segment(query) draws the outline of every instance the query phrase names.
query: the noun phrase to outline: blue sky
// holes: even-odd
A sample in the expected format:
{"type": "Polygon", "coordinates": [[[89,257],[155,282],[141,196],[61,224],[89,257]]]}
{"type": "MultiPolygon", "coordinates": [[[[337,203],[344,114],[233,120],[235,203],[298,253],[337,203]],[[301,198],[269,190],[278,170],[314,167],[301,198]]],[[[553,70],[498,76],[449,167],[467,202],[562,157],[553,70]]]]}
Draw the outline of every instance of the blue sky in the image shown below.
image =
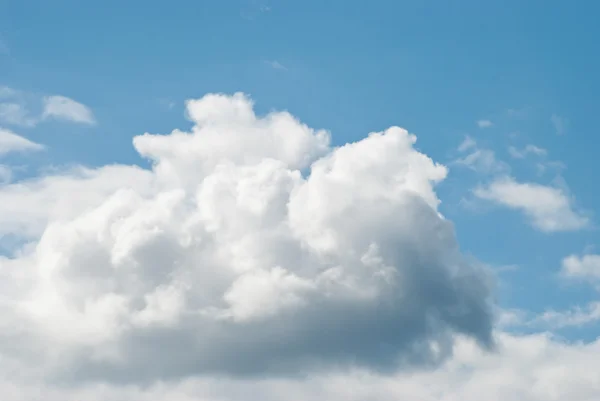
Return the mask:
{"type": "MultiPolygon", "coordinates": [[[[600,32],[597,22],[600,4],[590,1],[488,1],[462,0],[454,2],[376,0],[371,2],[349,0],[313,1],[143,1],[0,0],[0,86],[12,91],[0,103],[19,103],[33,120],[29,123],[13,109],[0,109],[0,127],[44,146],[44,152],[10,153],[1,160],[14,171],[11,185],[66,166],[83,165],[95,168],[114,163],[150,166],[134,149],[132,138],[143,133],[168,134],[174,129],[189,130],[193,124],[186,117],[184,100],[201,98],[208,93],[247,93],[254,101],[257,115],[284,109],[312,128],[330,130],[334,146],[363,139],[369,133],[397,125],[417,135],[416,149],[449,168],[448,177],[436,187],[441,213],[453,224],[462,252],[495,270],[497,307],[504,310],[518,310],[532,320],[549,310],[560,311],[563,323],[572,308],[585,308],[599,298],[595,282],[600,276],[600,264],[591,264],[582,280],[565,279],[565,257],[599,253],[598,212],[600,193],[593,178],[597,168],[597,111],[600,107],[600,58],[595,50],[600,32]],[[65,112],[47,109],[50,96],[61,96],[70,101],[65,112]],[[546,226],[548,219],[559,221],[552,229],[546,226]],[[520,183],[535,188],[526,193],[520,183]]],[[[598,336],[600,314],[585,323],[568,324],[552,332],[571,340],[594,341],[598,336]]],[[[529,332],[547,329],[519,322],[507,332],[529,332]]],[[[4,243],[10,244],[11,233],[4,233],[4,243]]]]}

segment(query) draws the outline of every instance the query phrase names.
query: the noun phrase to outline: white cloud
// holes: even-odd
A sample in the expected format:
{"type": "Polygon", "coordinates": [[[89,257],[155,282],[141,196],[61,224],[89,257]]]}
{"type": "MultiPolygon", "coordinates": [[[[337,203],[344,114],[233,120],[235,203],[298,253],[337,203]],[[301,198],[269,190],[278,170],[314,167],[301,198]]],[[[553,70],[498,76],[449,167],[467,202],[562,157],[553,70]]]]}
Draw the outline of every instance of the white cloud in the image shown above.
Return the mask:
{"type": "Polygon", "coordinates": [[[508,165],[496,159],[494,152],[488,149],[477,149],[465,157],[455,161],[456,164],[463,165],[481,174],[489,174],[505,172],[509,170],[508,165]]]}
{"type": "Polygon", "coordinates": [[[569,231],[582,229],[589,224],[589,218],[574,210],[572,200],[562,189],[533,183],[520,183],[509,177],[501,177],[485,187],[479,187],[474,190],[474,195],[480,198],[491,201],[503,206],[523,212],[528,217],[535,228],[545,232],[569,231]]]}
{"type": "Polygon", "coordinates": [[[466,136],[462,143],[459,145],[458,150],[459,152],[463,152],[465,151],[473,148],[476,147],[476,141],[470,137],[468,136],[466,136]]]}
{"type": "Polygon", "coordinates": [[[524,146],[524,149],[519,149],[513,146],[509,146],[508,150],[510,155],[515,158],[519,158],[521,159],[526,157],[531,154],[538,156],[543,156],[547,155],[547,151],[544,149],[531,144],[524,146]]]}
{"type": "Polygon", "coordinates": [[[0,122],[7,124],[26,127],[31,127],[37,125],[37,120],[29,114],[28,110],[21,104],[17,103],[9,102],[4,103],[0,103],[0,122]]]}
{"type": "Polygon", "coordinates": [[[590,254],[581,256],[571,255],[562,260],[562,273],[567,276],[576,278],[593,279],[600,280],[600,255],[590,254]]]}
{"type": "Polygon", "coordinates": [[[481,174],[494,174],[506,172],[510,170],[509,166],[505,163],[496,159],[495,154],[492,150],[481,148],[478,147],[476,142],[472,138],[467,136],[463,142],[459,145],[458,150],[460,152],[465,152],[470,149],[469,154],[462,158],[455,160],[453,164],[467,167],[481,174]]]}
{"type": "Polygon", "coordinates": [[[57,119],[74,123],[91,124],[95,124],[95,119],[91,110],[86,106],[72,99],[62,96],[47,96],[43,98],[36,94],[23,92],[7,87],[0,87],[0,123],[11,125],[26,127],[33,127],[37,125],[41,122],[48,119],[57,119]],[[40,107],[42,109],[41,114],[30,112],[40,107]]]}
{"type": "Polygon", "coordinates": [[[555,114],[553,114],[550,119],[552,124],[553,125],[557,135],[562,135],[566,133],[567,126],[568,124],[567,120],[560,116],[555,114]]]}
{"type": "Polygon", "coordinates": [[[98,207],[111,195],[120,188],[131,188],[143,194],[150,190],[153,178],[149,172],[136,167],[115,165],[103,167],[99,169],[91,169],[79,167],[64,171],[57,175],[50,175],[24,181],[17,182],[0,188],[0,235],[14,234],[29,239],[38,238],[52,222],[68,220],[75,218],[90,208],[98,207]]]}
{"type": "Polygon", "coordinates": [[[8,87],[4,86],[0,86],[0,99],[3,99],[15,97],[18,93],[15,89],[8,87]]]}
{"type": "Polygon", "coordinates": [[[568,327],[579,327],[600,321],[600,302],[592,302],[584,307],[586,308],[576,307],[572,308],[566,311],[561,311],[549,310],[536,317],[529,322],[529,325],[537,327],[543,327],[549,329],[558,329],[568,327]]]}
{"type": "Polygon", "coordinates": [[[21,136],[20,136],[9,130],[0,128],[0,156],[8,153],[15,152],[33,151],[42,150],[43,146],[39,144],[33,142],[21,136]]]}
{"type": "Polygon", "coordinates": [[[493,123],[489,120],[484,119],[476,121],[479,128],[488,128],[494,125],[493,124],[493,123]]]}
{"type": "Polygon", "coordinates": [[[451,223],[440,216],[434,186],[447,175],[447,169],[413,148],[416,138],[398,126],[337,148],[330,148],[328,132],[311,129],[284,111],[257,117],[248,98],[238,95],[211,95],[187,103],[187,115],[195,123],[191,132],[175,131],[169,135],[140,135],[133,140],[137,151],[154,162],[152,172],[122,165],[53,175],[0,187],[0,228],[30,241],[11,258],[0,259],[0,327],[10,342],[0,342],[0,353],[39,370],[44,382],[80,382],[85,380],[139,384],[201,375],[270,376],[338,371],[339,366],[390,372],[397,367],[439,363],[450,354],[456,333],[476,339],[480,345],[492,346],[489,274],[460,255],[451,223]]]}
{"type": "Polygon", "coordinates": [[[91,110],[86,106],[74,100],[64,96],[56,96],[49,96],[44,98],[44,108],[42,118],[46,119],[50,118],[71,121],[69,122],[88,124],[95,124],[95,119],[91,110]]]}
{"type": "Polygon", "coordinates": [[[565,169],[566,165],[562,162],[558,161],[545,161],[536,164],[536,169],[539,175],[543,174],[548,171],[551,170],[556,171],[554,172],[559,172],[565,169]]]}
{"type": "Polygon", "coordinates": [[[439,215],[435,185],[445,178],[448,170],[414,148],[415,137],[397,126],[334,149],[327,132],[307,127],[287,112],[256,116],[249,98],[213,94],[187,103],[187,114],[194,124],[191,132],[174,131],[169,135],[140,135],[133,140],[137,151],[154,162],[151,170],[117,164],[96,169],[79,168],[0,186],[0,234],[16,235],[28,242],[11,257],[0,257],[0,393],[5,401],[35,401],[43,394],[46,401],[103,400],[243,401],[378,400],[401,399],[439,401],[507,400],[538,401],[558,400],[595,401],[600,393],[600,342],[567,345],[547,335],[514,336],[492,331],[491,278],[485,270],[460,254],[451,223],[439,215]],[[484,351],[494,336],[496,349],[484,351]]]}

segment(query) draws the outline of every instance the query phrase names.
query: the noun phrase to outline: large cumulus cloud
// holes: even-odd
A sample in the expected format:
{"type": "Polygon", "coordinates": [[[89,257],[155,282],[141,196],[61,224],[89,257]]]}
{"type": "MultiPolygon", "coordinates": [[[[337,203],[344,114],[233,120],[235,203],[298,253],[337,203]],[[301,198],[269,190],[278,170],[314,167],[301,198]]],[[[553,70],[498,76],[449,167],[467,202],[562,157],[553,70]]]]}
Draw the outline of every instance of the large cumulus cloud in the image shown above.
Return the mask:
{"type": "Polygon", "coordinates": [[[292,375],[345,366],[387,371],[400,366],[439,363],[450,353],[456,334],[471,337],[486,348],[493,345],[489,282],[484,272],[466,261],[459,251],[451,222],[440,215],[434,185],[444,179],[448,170],[414,148],[415,137],[397,126],[334,149],[326,131],[312,130],[284,111],[256,117],[251,100],[243,95],[208,95],[187,103],[187,114],[194,124],[191,132],[175,131],[168,135],[142,135],[133,139],[137,151],[154,162],[151,172],[123,165],[59,177],[49,177],[0,187],[0,204],[11,204],[11,213],[0,215],[0,223],[9,222],[13,233],[33,241],[0,263],[6,289],[2,297],[4,335],[10,339],[10,357],[41,368],[59,380],[95,379],[133,383],[180,378],[195,374],[258,375],[292,375]],[[21,207],[17,198],[24,193],[29,203],[21,207]]]}

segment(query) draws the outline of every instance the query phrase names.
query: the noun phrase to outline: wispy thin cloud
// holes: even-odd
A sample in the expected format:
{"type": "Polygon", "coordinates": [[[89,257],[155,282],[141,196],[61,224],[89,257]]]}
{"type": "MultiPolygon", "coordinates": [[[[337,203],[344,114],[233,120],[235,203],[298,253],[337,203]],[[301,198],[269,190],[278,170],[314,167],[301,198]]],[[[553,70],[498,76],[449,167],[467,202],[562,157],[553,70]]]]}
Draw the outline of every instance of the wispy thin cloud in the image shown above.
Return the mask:
{"type": "Polygon", "coordinates": [[[491,149],[480,148],[477,144],[475,140],[468,136],[467,136],[457,149],[460,153],[469,152],[468,154],[461,158],[455,160],[450,164],[466,167],[480,174],[495,174],[509,171],[510,170],[509,166],[505,163],[496,159],[495,153],[491,149]]]}
{"type": "Polygon", "coordinates": [[[466,136],[462,143],[459,145],[458,150],[459,152],[463,152],[470,149],[474,147],[476,147],[476,142],[471,137],[467,136],[466,136]]]}
{"type": "Polygon", "coordinates": [[[15,90],[15,89],[5,86],[0,86],[0,100],[14,98],[19,95],[19,91],[15,90]]]}
{"type": "Polygon", "coordinates": [[[553,114],[550,119],[551,122],[554,127],[555,131],[557,135],[562,135],[566,133],[568,122],[566,119],[556,114],[553,114]]]}
{"type": "Polygon", "coordinates": [[[34,127],[37,123],[37,119],[31,116],[25,106],[19,103],[7,102],[5,103],[0,103],[0,121],[6,124],[24,127],[34,127]]]}
{"type": "Polygon", "coordinates": [[[17,152],[38,151],[44,149],[43,145],[33,142],[9,130],[0,128],[0,155],[4,155],[8,153],[17,152]]]}
{"type": "Polygon", "coordinates": [[[176,106],[176,102],[170,99],[166,98],[160,98],[157,100],[161,107],[162,107],[167,110],[171,110],[176,106]]]}
{"type": "Polygon", "coordinates": [[[259,16],[259,15],[267,13],[271,11],[271,7],[268,4],[255,1],[253,1],[245,8],[240,11],[240,16],[245,19],[249,20],[253,20],[259,16]]]}
{"type": "Polygon", "coordinates": [[[600,302],[591,302],[584,306],[577,306],[564,310],[559,310],[549,309],[539,314],[535,314],[525,310],[514,309],[510,310],[500,310],[497,321],[499,326],[505,328],[523,328],[527,327],[536,329],[557,330],[572,327],[582,327],[600,322],[600,302]]]}
{"type": "Polygon", "coordinates": [[[528,113],[527,108],[523,107],[521,108],[510,108],[505,112],[507,113],[508,117],[520,119],[526,117],[528,113]]]}
{"type": "Polygon", "coordinates": [[[522,159],[529,155],[545,156],[547,153],[546,149],[541,148],[536,146],[532,144],[530,144],[521,149],[519,149],[513,146],[509,146],[508,151],[513,158],[517,158],[522,159]]]}
{"type": "Polygon", "coordinates": [[[91,110],[85,105],[67,97],[57,95],[45,97],[43,101],[44,105],[44,110],[42,114],[42,119],[56,119],[69,121],[71,122],[92,125],[96,123],[94,116],[91,110]]]}
{"type": "Polygon", "coordinates": [[[510,209],[517,210],[525,214],[533,227],[543,232],[576,231],[588,226],[590,221],[587,215],[574,207],[572,198],[563,188],[547,186],[535,183],[524,183],[515,181],[512,177],[501,177],[485,187],[478,187],[473,192],[476,197],[485,200],[490,201],[510,209]]]}
{"type": "Polygon", "coordinates": [[[274,69],[279,70],[287,71],[288,69],[287,67],[278,61],[276,60],[264,60],[265,64],[274,69]]]}
{"type": "Polygon", "coordinates": [[[43,97],[38,94],[25,92],[4,86],[0,86],[0,123],[13,126],[26,127],[33,127],[46,120],[52,119],[91,125],[96,123],[94,115],[91,109],[87,106],[68,97],[56,95],[43,97]],[[32,113],[32,109],[37,111],[32,113]]]}
{"type": "Polygon", "coordinates": [[[488,128],[493,126],[493,125],[492,121],[486,119],[482,119],[477,121],[477,126],[480,128],[488,128]]]}
{"type": "Polygon", "coordinates": [[[535,326],[540,326],[555,329],[559,329],[567,327],[580,327],[600,321],[600,302],[592,302],[583,308],[579,306],[563,311],[548,310],[538,316],[530,322],[530,325],[535,326]]]}

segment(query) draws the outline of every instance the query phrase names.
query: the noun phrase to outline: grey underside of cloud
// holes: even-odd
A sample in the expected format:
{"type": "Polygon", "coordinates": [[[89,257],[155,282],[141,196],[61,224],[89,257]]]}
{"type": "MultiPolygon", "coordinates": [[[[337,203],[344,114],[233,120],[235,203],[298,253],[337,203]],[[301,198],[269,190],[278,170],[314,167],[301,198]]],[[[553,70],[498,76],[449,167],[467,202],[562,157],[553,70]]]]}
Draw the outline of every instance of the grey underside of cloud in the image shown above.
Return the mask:
{"type": "Polygon", "coordinates": [[[225,375],[237,377],[295,376],[356,366],[390,374],[398,368],[438,365],[450,355],[456,334],[472,337],[484,348],[493,348],[490,281],[486,272],[468,262],[460,253],[452,225],[438,213],[434,186],[446,176],[446,169],[412,148],[416,138],[397,126],[339,148],[330,148],[328,132],[310,129],[288,113],[272,113],[263,117],[255,116],[249,98],[239,95],[211,95],[187,103],[187,114],[195,125],[191,132],[174,131],[171,135],[141,135],[133,143],[142,156],[153,160],[152,171],[126,166],[110,166],[35,179],[0,187],[0,200],[11,212],[0,215],[1,225],[34,242],[0,262],[6,277],[0,306],[5,312],[2,324],[11,343],[0,343],[0,352],[15,355],[27,364],[43,367],[47,379],[63,382],[104,381],[119,383],[148,383],[197,375],[225,375]],[[299,172],[309,167],[311,173],[304,176],[299,172]]]}
{"type": "MultiPolygon", "coordinates": [[[[126,364],[98,363],[87,359],[85,349],[66,373],[82,379],[107,379],[118,382],[147,382],[157,378],[172,379],[197,374],[215,373],[238,376],[302,376],[319,370],[347,366],[366,366],[383,373],[390,373],[399,368],[439,364],[451,351],[453,331],[475,336],[483,346],[491,346],[491,321],[485,297],[486,290],[476,272],[458,277],[451,277],[443,271],[443,262],[417,251],[412,255],[394,255],[394,249],[410,245],[393,241],[389,245],[392,255],[381,254],[384,260],[402,260],[405,267],[403,273],[409,279],[394,290],[399,292],[371,302],[333,301],[316,293],[309,306],[301,311],[280,316],[276,320],[244,323],[234,322],[216,322],[210,318],[184,317],[182,323],[174,329],[134,330],[119,343],[119,350],[125,356],[126,364]],[[430,344],[435,341],[439,346],[439,351],[434,352],[430,344]]],[[[421,207],[426,215],[433,213],[427,205],[411,206],[412,214],[421,207]]],[[[413,219],[415,223],[427,217],[415,214],[402,218],[413,219]]],[[[161,249],[163,244],[153,244],[161,249]]]]}

